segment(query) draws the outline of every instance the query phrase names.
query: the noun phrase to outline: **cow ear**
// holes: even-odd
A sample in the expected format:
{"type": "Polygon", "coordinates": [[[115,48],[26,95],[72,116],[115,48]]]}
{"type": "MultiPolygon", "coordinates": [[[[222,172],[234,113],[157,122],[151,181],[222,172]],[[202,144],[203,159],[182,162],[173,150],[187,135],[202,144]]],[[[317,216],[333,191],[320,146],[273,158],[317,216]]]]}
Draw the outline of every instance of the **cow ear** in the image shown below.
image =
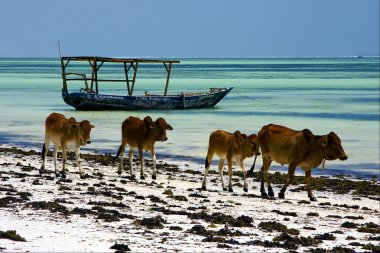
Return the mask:
{"type": "Polygon", "coordinates": [[[237,137],[241,137],[241,132],[238,130],[237,129],[234,133],[235,136],[237,137]]]}
{"type": "Polygon", "coordinates": [[[171,125],[167,124],[166,130],[173,130],[173,127],[171,125]]]}
{"type": "Polygon", "coordinates": [[[95,128],[95,126],[93,125],[91,125],[91,128],[95,128]]]}
{"type": "Polygon", "coordinates": [[[239,130],[237,130],[234,132],[234,136],[235,136],[237,141],[240,143],[242,143],[244,141],[244,137],[243,136],[239,130]]]}
{"type": "Polygon", "coordinates": [[[326,136],[322,136],[322,142],[321,143],[322,147],[325,147],[327,145],[328,141],[328,135],[324,135],[326,136]]]}
{"type": "Polygon", "coordinates": [[[340,142],[340,138],[333,132],[330,132],[328,135],[328,137],[329,139],[333,140],[336,139],[334,140],[339,140],[340,142]]]}
{"type": "Polygon", "coordinates": [[[308,129],[304,129],[303,131],[302,129],[302,134],[308,144],[312,144],[315,140],[315,137],[313,133],[308,129]]]}
{"type": "Polygon", "coordinates": [[[74,117],[70,117],[68,120],[69,123],[72,124],[73,124],[77,123],[76,119],[74,117]]]}
{"type": "Polygon", "coordinates": [[[150,116],[146,116],[144,119],[144,122],[147,124],[149,124],[153,122],[151,117],[150,116]]]}

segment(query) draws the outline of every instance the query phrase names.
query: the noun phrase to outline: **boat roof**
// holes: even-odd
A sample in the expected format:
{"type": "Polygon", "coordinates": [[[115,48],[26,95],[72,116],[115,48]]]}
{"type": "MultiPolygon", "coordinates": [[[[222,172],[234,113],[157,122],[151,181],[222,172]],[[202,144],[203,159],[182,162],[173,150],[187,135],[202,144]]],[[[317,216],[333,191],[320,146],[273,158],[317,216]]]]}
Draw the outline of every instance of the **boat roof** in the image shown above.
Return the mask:
{"type": "Polygon", "coordinates": [[[129,58],[109,57],[89,56],[72,56],[68,57],[61,57],[62,60],[79,61],[93,61],[112,62],[133,63],[139,62],[144,63],[180,63],[180,61],[179,60],[161,59],[156,59],[136,58],[129,58]]]}

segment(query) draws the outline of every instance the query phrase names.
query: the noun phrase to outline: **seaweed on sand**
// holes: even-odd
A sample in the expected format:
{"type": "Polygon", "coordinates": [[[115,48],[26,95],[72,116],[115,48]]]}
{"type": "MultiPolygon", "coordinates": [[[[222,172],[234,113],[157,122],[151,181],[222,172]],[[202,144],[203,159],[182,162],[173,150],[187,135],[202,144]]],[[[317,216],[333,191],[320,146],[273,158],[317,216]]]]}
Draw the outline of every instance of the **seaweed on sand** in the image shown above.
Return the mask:
{"type": "Polygon", "coordinates": [[[110,247],[110,249],[114,249],[116,250],[115,253],[120,253],[128,251],[132,251],[131,250],[128,245],[124,244],[120,244],[116,243],[114,245],[110,247]]]}
{"type": "Polygon", "coordinates": [[[150,229],[161,229],[164,227],[162,223],[163,223],[167,222],[162,218],[159,216],[155,216],[157,217],[146,218],[140,219],[142,220],[136,219],[134,222],[135,226],[136,225],[144,226],[150,229]]]}
{"type": "Polygon", "coordinates": [[[7,230],[6,232],[0,231],[0,238],[5,239],[7,239],[15,241],[21,241],[25,242],[26,241],[25,238],[21,237],[15,230],[7,230]]]}
{"type": "Polygon", "coordinates": [[[30,202],[26,204],[34,209],[41,210],[48,210],[52,212],[58,212],[66,215],[70,213],[69,212],[65,205],[64,206],[55,201],[54,202],[50,201],[37,201],[33,202],[30,202]]]}

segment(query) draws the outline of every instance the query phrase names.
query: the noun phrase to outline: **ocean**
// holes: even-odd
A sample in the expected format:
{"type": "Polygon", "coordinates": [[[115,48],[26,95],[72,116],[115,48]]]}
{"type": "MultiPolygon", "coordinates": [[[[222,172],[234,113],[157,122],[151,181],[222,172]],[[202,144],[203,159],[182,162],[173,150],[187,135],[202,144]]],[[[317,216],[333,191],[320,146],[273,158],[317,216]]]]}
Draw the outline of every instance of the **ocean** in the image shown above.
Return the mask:
{"type": "MultiPolygon", "coordinates": [[[[207,90],[212,87],[236,87],[216,107],[209,109],[185,110],[117,111],[77,111],[63,102],[61,95],[62,82],[60,60],[51,58],[0,58],[0,143],[10,145],[41,149],[44,138],[44,120],[52,112],[62,113],[68,117],[74,116],[78,120],[89,119],[96,127],[92,132],[92,143],[82,149],[88,152],[116,154],[121,140],[121,122],[130,115],[142,118],[149,115],[153,118],[164,117],[175,129],[168,132],[168,142],[156,144],[157,159],[167,161],[179,161],[191,164],[193,168],[203,170],[209,135],[213,130],[222,129],[232,132],[236,130],[249,134],[256,133],[266,124],[273,123],[300,130],[307,128],[317,135],[327,134],[332,131],[338,133],[349,160],[326,162],[326,173],[319,169],[313,170],[313,174],[346,175],[369,178],[374,176],[379,181],[379,111],[380,107],[379,88],[379,57],[368,58],[342,57],[340,58],[298,58],[278,59],[274,58],[248,59],[180,59],[181,63],[173,66],[169,88],[169,93],[176,94],[183,92],[207,90]]],[[[152,94],[163,94],[165,85],[166,71],[162,65],[140,64],[138,72],[138,77],[135,87],[136,94],[142,94],[146,91],[152,94]]],[[[108,94],[126,94],[126,83],[100,83],[98,92],[108,94]]],[[[118,65],[104,66],[98,74],[108,78],[125,76],[122,67],[118,65]]],[[[82,64],[72,65],[70,71],[90,74],[90,70],[82,64]]],[[[69,90],[78,92],[84,83],[69,83],[69,90]]],[[[286,171],[286,166],[274,165],[273,170],[286,171]]],[[[252,164],[253,158],[246,160],[247,170],[252,164]]],[[[258,158],[256,169],[260,168],[262,161],[258,158]]],[[[218,159],[214,158],[212,165],[216,168],[218,159]]],[[[297,169],[298,173],[302,174],[302,169],[297,169]]]]}

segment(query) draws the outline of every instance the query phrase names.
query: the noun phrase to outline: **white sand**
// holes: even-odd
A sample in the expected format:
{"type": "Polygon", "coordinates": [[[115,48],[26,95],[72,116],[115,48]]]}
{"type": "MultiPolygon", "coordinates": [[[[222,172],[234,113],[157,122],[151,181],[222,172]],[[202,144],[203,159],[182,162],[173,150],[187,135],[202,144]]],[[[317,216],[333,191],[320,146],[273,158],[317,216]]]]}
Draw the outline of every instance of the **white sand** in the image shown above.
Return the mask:
{"type": "MultiPolygon", "coordinates": [[[[59,213],[53,213],[47,210],[34,210],[23,203],[7,207],[0,208],[0,231],[14,230],[28,241],[20,242],[0,238],[0,251],[9,252],[78,252],[115,252],[110,247],[116,242],[126,244],[134,251],[181,251],[190,252],[209,251],[276,252],[289,252],[285,248],[264,248],[259,246],[243,245],[246,241],[259,240],[271,240],[281,232],[264,232],[257,225],[263,221],[278,221],[290,228],[300,229],[300,236],[306,237],[341,230],[343,234],[333,233],[336,239],[331,241],[325,240],[317,246],[329,250],[337,245],[363,252],[362,246],[352,246],[348,243],[355,242],[376,244],[379,242],[367,240],[369,233],[361,233],[354,229],[341,228],[341,224],[346,221],[362,224],[372,222],[379,224],[379,202],[362,196],[358,197],[349,194],[339,195],[328,192],[313,191],[319,201],[308,204],[298,204],[302,200],[308,201],[307,192],[291,192],[296,186],[290,186],[286,194],[286,200],[270,200],[246,196],[241,186],[234,186],[234,193],[222,192],[219,175],[209,175],[208,191],[199,192],[203,176],[179,172],[165,172],[158,170],[158,177],[155,184],[151,184],[151,169],[145,169],[146,179],[133,182],[125,178],[126,184],[121,183],[115,167],[104,166],[94,163],[82,162],[87,174],[92,175],[98,171],[105,175],[103,179],[94,178],[81,180],[72,161],[68,161],[68,178],[74,181],[70,183],[61,183],[72,190],[58,191],[61,184],[57,184],[57,179],[47,180],[39,177],[37,169],[25,173],[32,175],[24,178],[18,178],[6,172],[21,172],[21,165],[40,168],[40,157],[16,155],[7,153],[0,153],[0,170],[2,177],[9,176],[9,180],[0,182],[1,187],[6,188],[10,185],[19,192],[31,192],[30,201],[52,201],[57,198],[67,200],[73,204],[61,203],[71,210],[76,207],[92,209],[88,201],[120,201],[113,198],[100,195],[85,194],[89,186],[103,182],[123,188],[129,192],[134,191],[139,196],[146,196],[145,200],[135,198],[135,195],[126,194],[121,201],[128,207],[104,207],[108,209],[115,209],[122,213],[134,215],[139,219],[161,215],[166,221],[163,229],[151,229],[133,224],[134,219],[122,219],[116,222],[105,222],[92,215],[81,217],[77,215],[65,216],[59,213]],[[203,220],[191,220],[185,215],[167,215],[151,210],[153,204],[147,196],[154,195],[168,202],[168,204],[155,203],[170,210],[186,210],[190,212],[201,212],[202,209],[192,211],[187,208],[205,206],[208,214],[222,212],[236,217],[245,215],[253,218],[253,227],[229,228],[243,232],[246,236],[232,237],[241,244],[229,244],[230,248],[217,248],[218,242],[201,242],[206,237],[185,233],[196,224],[203,224],[207,229],[217,231],[226,225],[217,223],[215,228],[206,227],[211,225],[203,220]],[[175,195],[187,196],[188,201],[177,201],[162,194],[169,186],[175,195]],[[361,216],[365,219],[353,220],[342,218],[331,218],[327,215],[354,216],[361,216]],[[275,214],[272,210],[297,213],[297,218],[275,214]],[[189,197],[188,195],[195,192],[207,196],[210,202],[204,202],[204,198],[189,197]],[[356,209],[333,206],[335,204],[359,205],[361,209],[356,209]],[[169,226],[181,226],[183,231],[170,230],[169,226]],[[319,217],[311,217],[306,214],[312,212],[318,213],[319,217]],[[330,201],[331,206],[322,206],[317,204],[330,201]],[[31,184],[38,177],[42,185],[31,184]],[[305,230],[305,226],[317,228],[315,230],[305,230]],[[353,236],[355,240],[347,240],[347,236],[353,236]],[[76,184],[88,183],[88,187],[76,184]],[[371,209],[363,211],[362,206],[371,209]],[[179,207],[168,207],[174,205],[179,207]],[[288,222],[283,220],[289,218],[288,222]]],[[[249,194],[259,195],[259,182],[253,182],[249,179],[249,194]]],[[[53,177],[54,165],[50,156],[47,160],[47,168],[53,177]]],[[[181,165],[179,169],[198,169],[200,165],[181,165]]],[[[119,193],[111,186],[102,186],[115,194],[119,193]]],[[[6,197],[6,191],[0,191],[0,198],[6,197]]],[[[310,248],[300,246],[297,251],[304,251],[310,248]]],[[[274,186],[275,195],[279,190],[279,186],[274,186]]],[[[139,171],[136,166],[135,172],[138,179],[139,171]]],[[[234,177],[242,184],[242,179],[234,177]]],[[[123,177],[130,174],[123,172],[123,177]]],[[[95,191],[102,189],[95,186],[95,191]]]]}

